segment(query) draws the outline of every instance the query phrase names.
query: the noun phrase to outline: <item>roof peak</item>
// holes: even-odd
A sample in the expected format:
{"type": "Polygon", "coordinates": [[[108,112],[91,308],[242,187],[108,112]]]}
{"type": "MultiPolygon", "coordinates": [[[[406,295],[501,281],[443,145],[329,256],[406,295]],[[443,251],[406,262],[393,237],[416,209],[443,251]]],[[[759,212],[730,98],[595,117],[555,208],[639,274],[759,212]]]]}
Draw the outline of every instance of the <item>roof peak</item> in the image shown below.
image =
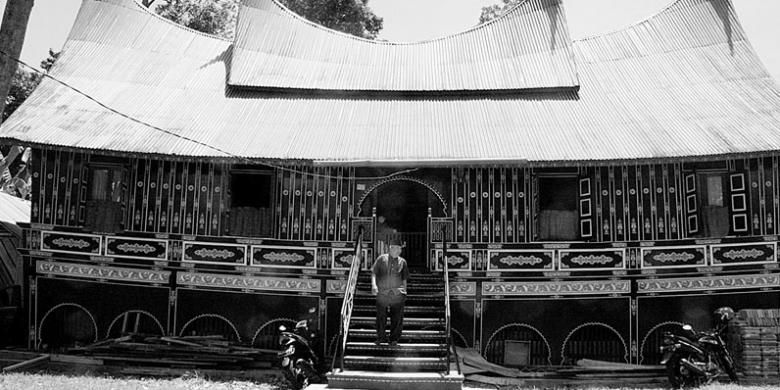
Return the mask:
{"type": "Polygon", "coordinates": [[[576,88],[579,84],[571,47],[571,42],[561,0],[524,0],[501,18],[469,30],[437,39],[408,43],[369,40],[333,30],[304,19],[275,0],[241,0],[229,84],[236,87],[363,91],[477,91],[558,88],[576,88]]]}

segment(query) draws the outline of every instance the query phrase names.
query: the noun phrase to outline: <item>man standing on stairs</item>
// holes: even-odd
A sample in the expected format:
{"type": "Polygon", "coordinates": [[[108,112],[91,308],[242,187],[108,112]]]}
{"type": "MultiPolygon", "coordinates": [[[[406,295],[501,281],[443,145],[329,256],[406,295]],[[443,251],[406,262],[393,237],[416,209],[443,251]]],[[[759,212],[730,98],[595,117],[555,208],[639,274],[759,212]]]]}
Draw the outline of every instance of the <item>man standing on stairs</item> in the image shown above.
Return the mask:
{"type": "Polygon", "coordinates": [[[377,313],[376,320],[377,336],[376,345],[389,341],[386,332],[387,311],[389,307],[391,321],[390,326],[389,345],[397,345],[402,332],[404,309],[407,291],[407,282],[409,275],[407,263],[400,255],[402,250],[402,243],[397,239],[390,239],[388,245],[388,252],[378,257],[372,268],[372,292],[376,297],[376,305],[377,313]]]}

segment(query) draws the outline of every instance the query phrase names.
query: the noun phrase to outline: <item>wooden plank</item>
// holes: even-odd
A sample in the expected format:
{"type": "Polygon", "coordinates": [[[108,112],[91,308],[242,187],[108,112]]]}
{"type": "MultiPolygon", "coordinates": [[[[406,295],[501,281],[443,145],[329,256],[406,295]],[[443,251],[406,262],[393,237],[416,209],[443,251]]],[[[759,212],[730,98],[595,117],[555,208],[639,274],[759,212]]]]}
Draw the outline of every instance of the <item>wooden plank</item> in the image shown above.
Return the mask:
{"type": "Polygon", "coordinates": [[[103,360],[101,359],[89,357],[73,355],[53,354],[50,359],[52,362],[72,364],[85,365],[103,365],[103,360]]]}
{"type": "Polygon", "coordinates": [[[15,372],[34,367],[41,364],[48,362],[51,355],[45,354],[40,356],[3,368],[3,373],[15,372]]]}

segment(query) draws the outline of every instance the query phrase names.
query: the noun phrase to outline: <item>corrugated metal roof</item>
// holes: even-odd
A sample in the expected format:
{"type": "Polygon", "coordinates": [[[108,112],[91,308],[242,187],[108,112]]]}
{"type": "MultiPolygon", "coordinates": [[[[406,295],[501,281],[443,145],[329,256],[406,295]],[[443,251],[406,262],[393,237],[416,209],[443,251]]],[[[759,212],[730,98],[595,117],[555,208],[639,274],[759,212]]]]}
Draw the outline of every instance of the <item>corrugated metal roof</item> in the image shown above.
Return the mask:
{"type": "Polygon", "coordinates": [[[0,191],[0,222],[5,222],[13,224],[20,222],[30,222],[30,202],[16,197],[0,191]]]}
{"type": "Polygon", "coordinates": [[[490,163],[569,164],[772,153],[780,150],[780,93],[751,48],[727,0],[680,0],[659,14],[620,32],[573,42],[582,85],[579,91],[456,95],[442,94],[281,93],[230,89],[225,86],[231,43],[181,28],[131,4],[118,5],[86,0],[61,56],[52,70],[53,76],[68,83],[110,107],[168,132],[160,131],[110,111],[55,81],[45,80],[31,96],[0,128],[0,137],[31,143],[102,150],[185,156],[312,160],[337,164],[423,164],[490,163]],[[169,133],[200,141],[195,143],[169,133]]]}
{"type": "Polygon", "coordinates": [[[495,89],[508,90],[571,87],[579,86],[571,48],[571,42],[560,0],[526,0],[498,19],[461,33],[433,40],[413,43],[400,43],[369,40],[330,30],[305,20],[274,0],[241,0],[232,59],[230,65],[229,83],[236,86],[334,90],[427,91],[488,90],[495,89]]]}

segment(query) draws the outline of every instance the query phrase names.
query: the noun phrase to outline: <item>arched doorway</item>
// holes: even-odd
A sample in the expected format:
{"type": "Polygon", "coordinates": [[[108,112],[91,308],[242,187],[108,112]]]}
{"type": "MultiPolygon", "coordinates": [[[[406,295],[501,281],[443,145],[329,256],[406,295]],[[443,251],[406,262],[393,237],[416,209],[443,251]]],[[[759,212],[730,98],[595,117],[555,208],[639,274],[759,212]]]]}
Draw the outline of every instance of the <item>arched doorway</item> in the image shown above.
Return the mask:
{"type": "Polygon", "coordinates": [[[384,252],[385,248],[383,243],[387,242],[392,238],[397,238],[405,244],[402,255],[407,261],[412,272],[428,272],[428,228],[429,216],[438,217],[445,217],[445,208],[441,197],[437,194],[426,184],[418,180],[406,178],[399,178],[381,184],[372,189],[361,204],[361,215],[371,216],[375,209],[376,215],[376,225],[375,250],[378,255],[384,252]]]}

